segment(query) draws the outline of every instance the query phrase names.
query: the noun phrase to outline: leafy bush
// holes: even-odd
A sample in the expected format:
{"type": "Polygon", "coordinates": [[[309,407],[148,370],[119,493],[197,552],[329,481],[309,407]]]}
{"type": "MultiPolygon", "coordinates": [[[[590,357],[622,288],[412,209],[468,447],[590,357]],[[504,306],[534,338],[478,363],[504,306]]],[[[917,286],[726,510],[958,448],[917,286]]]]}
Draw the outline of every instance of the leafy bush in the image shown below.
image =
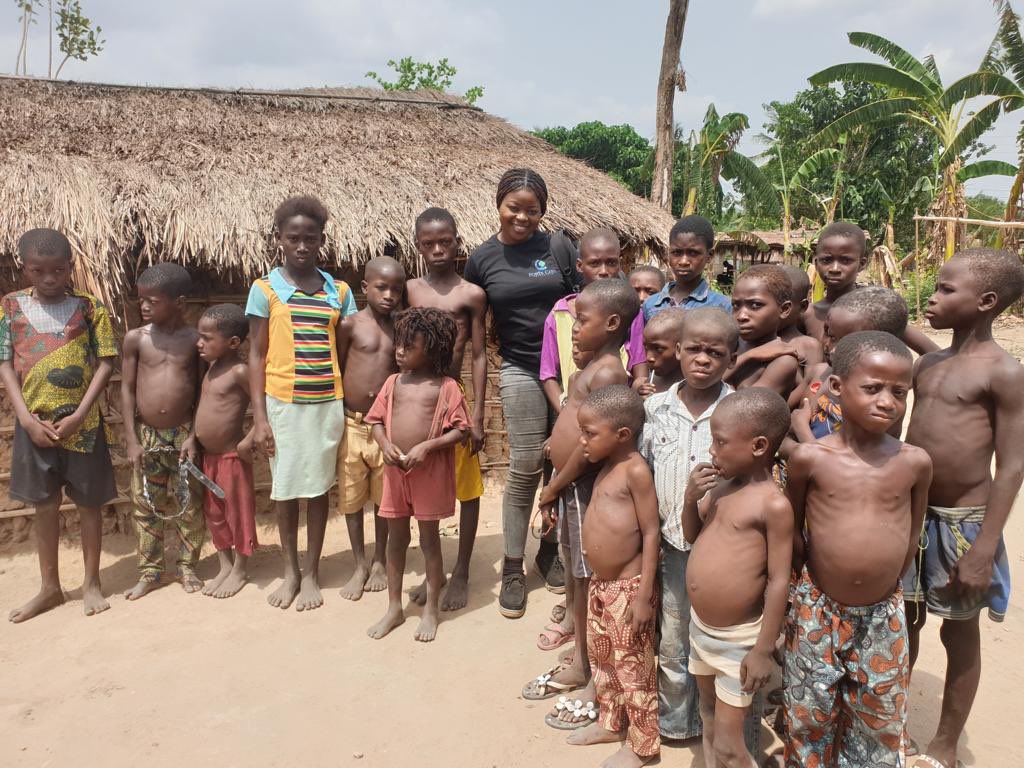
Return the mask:
{"type": "Polygon", "coordinates": [[[917,276],[914,272],[908,275],[907,286],[901,293],[907,304],[911,321],[918,322],[923,316],[929,298],[935,290],[938,268],[933,265],[929,265],[921,270],[920,304],[916,306],[917,296],[917,276]]]}

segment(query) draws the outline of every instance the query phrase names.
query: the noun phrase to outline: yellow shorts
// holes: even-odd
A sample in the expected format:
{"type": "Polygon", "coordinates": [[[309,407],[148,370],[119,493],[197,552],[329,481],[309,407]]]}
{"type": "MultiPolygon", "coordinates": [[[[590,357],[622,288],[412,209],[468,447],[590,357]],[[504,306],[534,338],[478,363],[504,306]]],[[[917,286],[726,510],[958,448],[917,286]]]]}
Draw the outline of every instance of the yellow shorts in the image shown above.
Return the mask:
{"type": "Polygon", "coordinates": [[[482,473],[478,455],[472,453],[471,442],[456,444],[454,453],[456,484],[456,497],[459,502],[468,501],[480,498],[484,491],[482,473]]]}
{"type": "Polygon", "coordinates": [[[352,514],[360,511],[369,500],[380,506],[383,490],[384,461],[381,450],[371,435],[371,425],[363,423],[363,415],[345,409],[345,429],[339,448],[337,469],[339,494],[339,511],[343,514],[352,514]]]}

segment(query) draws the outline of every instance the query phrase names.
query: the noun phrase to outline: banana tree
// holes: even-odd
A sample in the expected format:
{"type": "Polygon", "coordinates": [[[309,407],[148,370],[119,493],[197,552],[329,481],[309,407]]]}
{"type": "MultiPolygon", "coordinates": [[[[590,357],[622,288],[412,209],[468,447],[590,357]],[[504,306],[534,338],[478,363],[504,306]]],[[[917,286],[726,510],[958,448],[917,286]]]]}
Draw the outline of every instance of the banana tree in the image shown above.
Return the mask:
{"type": "MultiPolygon", "coordinates": [[[[966,211],[962,185],[958,180],[957,175],[974,142],[993,125],[1003,107],[1003,99],[1020,94],[1021,90],[1013,81],[994,71],[979,71],[964,76],[948,87],[944,87],[934,59],[930,54],[921,61],[885,37],[863,32],[853,32],[848,35],[850,43],[877,55],[889,63],[861,62],[837,64],[809,77],[810,84],[823,86],[838,81],[862,81],[885,87],[886,97],[848,112],[820,131],[812,141],[814,147],[826,146],[851,130],[895,119],[914,121],[929,128],[936,142],[936,157],[933,173],[941,182],[932,210],[937,216],[962,217],[966,211]],[[974,113],[967,111],[967,101],[979,96],[998,97],[974,113]]],[[[933,249],[948,259],[955,251],[961,229],[952,221],[934,231],[933,249]],[[946,232],[943,245],[942,228],[946,232]]]]}
{"type": "Polygon", "coordinates": [[[792,251],[791,240],[792,218],[792,200],[795,192],[802,190],[815,197],[822,206],[829,223],[833,220],[841,189],[841,169],[843,154],[840,149],[832,148],[821,149],[813,153],[802,162],[790,177],[788,177],[781,146],[777,141],[773,147],[778,164],[779,174],[781,181],[772,185],[781,206],[781,223],[784,253],[788,254],[792,251]],[[814,179],[821,178],[824,173],[832,173],[834,178],[832,195],[825,198],[818,196],[806,186],[814,179]]]}

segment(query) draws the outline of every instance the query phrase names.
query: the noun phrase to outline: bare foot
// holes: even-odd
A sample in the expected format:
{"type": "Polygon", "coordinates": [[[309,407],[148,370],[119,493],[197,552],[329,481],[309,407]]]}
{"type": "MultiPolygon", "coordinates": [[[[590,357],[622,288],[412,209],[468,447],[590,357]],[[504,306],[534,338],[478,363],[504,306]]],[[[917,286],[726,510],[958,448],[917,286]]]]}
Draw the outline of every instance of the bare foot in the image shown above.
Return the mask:
{"type": "Polygon", "coordinates": [[[162,586],[160,578],[154,579],[145,579],[141,579],[132,589],[124,593],[126,599],[133,601],[139,599],[154,590],[162,586]]]}
{"type": "Polygon", "coordinates": [[[179,578],[181,584],[184,591],[189,594],[197,592],[201,590],[204,582],[191,570],[182,572],[179,578]]]}
{"type": "Polygon", "coordinates": [[[340,589],[340,596],[348,600],[356,601],[360,599],[363,593],[369,572],[368,568],[365,565],[357,564],[353,575],[347,583],[340,589]]]}
{"type": "Polygon", "coordinates": [[[640,756],[633,752],[628,744],[623,744],[617,752],[602,762],[600,768],[639,768],[651,762],[657,755],[645,756],[640,756]]]}
{"type": "Polygon", "coordinates": [[[621,732],[609,731],[596,722],[593,722],[588,725],[582,727],[572,733],[566,740],[569,745],[592,745],[606,743],[612,743],[622,741],[625,735],[621,732]]]}
{"type": "Polygon", "coordinates": [[[385,567],[381,562],[375,561],[371,563],[369,576],[364,586],[364,591],[369,592],[378,592],[387,589],[387,579],[385,567]]]}
{"type": "Polygon", "coordinates": [[[220,567],[218,572],[212,580],[207,581],[203,589],[201,590],[203,595],[210,596],[214,596],[218,588],[231,572],[233,565],[229,558],[224,557],[220,557],[221,553],[217,553],[220,560],[220,567]]]}
{"type": "Polygon", "coordinates": [[[109,604],[103,595],[100,586],[95,586],[83,587],[83,606],[85,616],[91,616],[105,611],[110,608],[109,604]]]}
{"type": "Polygon", "coordinates": [[[451,611],[458,610],[466,606],[468,599],[468,578],[461,576],[455,576],[454,573],[448,583],[447,589],[441,602],[441,610],[446,611],[451,611]]]}
{"type": "Polygon", "coordinates": [[[421,642],[430,642],[434,640],[436,636],[438,624],[437,616],[430,612],[426,612],[422,617],[414,635],[414,639],[421,642]]]}
{"type": "Polygon", "coordinates": [[[297,611],[312,610],[323,606],[323,600],[319,586],[316,579],[311,574],[305,574],[302,578],[296,605],[297,611]]]}
{"type": "Polygon", "coordinates": [[[267,597],[267,603],[273,607],[284,609],[288,609],[299,592],[299,579],[298,575],[287,575],[280,587],[267,597]]]}
{"type": "Polygon", "coordinates": [[[218,586],[216,590],[213,594],[213,597],[221,599],[233,596],[239,592],[247,582],[247,574],[243,571],[237,571],[233,569],[229,574],[218,586]]]}
{"type": "Polygon", "coordinates": [[[9,614],[9,620],[14,623],[23,622],[64,603],[65,599],[61,588],[42,590],[35,596],[22,606],[13,610],[9,614]]]}
{"type": "Polygon", "coordinates": [[[405,619],[404,612],[400,606],[394,607],[390,606],[382,619],[367,630],[368,636],[374,639],[379,639],[384,637],[394,629],[404,623],[405,619]]]}

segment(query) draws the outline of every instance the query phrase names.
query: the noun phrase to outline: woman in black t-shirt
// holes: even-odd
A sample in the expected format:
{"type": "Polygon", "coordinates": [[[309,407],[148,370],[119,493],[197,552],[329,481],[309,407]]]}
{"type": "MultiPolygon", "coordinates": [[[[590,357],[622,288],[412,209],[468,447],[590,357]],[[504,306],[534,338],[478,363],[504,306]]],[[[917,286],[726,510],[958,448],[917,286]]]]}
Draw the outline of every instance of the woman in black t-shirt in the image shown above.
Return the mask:
{"type": "MultiPolygon", "coordinates": [[[[543,448],[553,417],[539,379],[540,355],[544,320],[557,300],[575,290],[551,252],[551,235],[538,229],[547,207],[548,191],[542,176],[529,169],[521,168],[508,170],[499,181],[496,198],[501,230],[473,251],[464,270],[465,279],[482,287],[487,294],[502,357],[500,384],[503,411],[509,441],[510,465],[503,501],[504,562],[499,603],[500,612],[511,619],[524,615],[526,603],[526,585],[523,560],[535,493],[543,471],[543,448]]],[[[558,555],[557,542],[543,541],[535,563],[552,588],[564,588],[564,575],[558,555]]],[[[564,265],[566,271],[574,269],[574,264],[564,265]]]]}

